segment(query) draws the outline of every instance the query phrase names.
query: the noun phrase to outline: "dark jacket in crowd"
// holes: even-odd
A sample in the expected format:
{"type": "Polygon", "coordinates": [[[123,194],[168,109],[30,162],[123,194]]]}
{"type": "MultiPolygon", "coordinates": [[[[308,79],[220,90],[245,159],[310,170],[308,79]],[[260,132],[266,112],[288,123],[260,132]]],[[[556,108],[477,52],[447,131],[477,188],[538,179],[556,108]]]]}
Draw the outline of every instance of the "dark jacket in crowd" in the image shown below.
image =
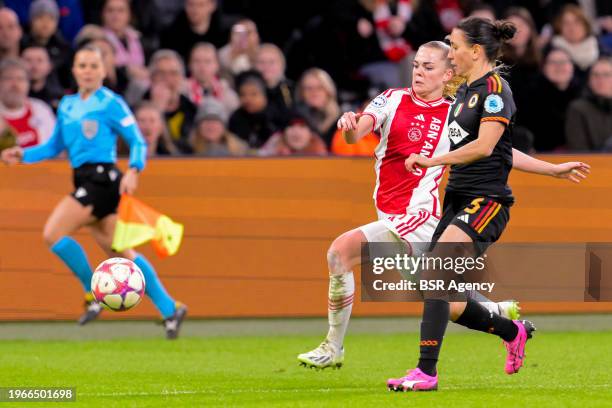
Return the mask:
{"type": "Polygon", "coordinates": [[[164,114],[169,132],[172,140],[181,153],[191,153],[192,151],[189,141],[189,134],[193,126],[197,111],[197,107],[184,95],[180,95],[179,104],[178,108],[172,112],[165,112],[164,114]]]}
{"type": "Polygon", "coordinates": [[[521,121],[534,135],[534,147],[537,151],[544,152],[562,148],[566,145],[565,123],[565,119],[567,108],[571,102],[579,96],[580,89],[573,83],[565,90],[560,90],[543,75],[540,75],[536,81],[530,93],[530,97],[526,101],[526,106],[521,108],[523,112],[521,121]]]}
{"type": "Polygon", "coordinates": [[[606,98],[596,95],[588,88],[584,96],[574,101],[569,105],[566,118],[565,127],[567,138],[567,145],[570,150],[577,151],[602,151],[600,150],[612,151],[612,98],[606,98]]]}
{"type": "Polygon", "coordinates": [[[25,34],[22,43],[22,49],[31,46],[38,46],[46,48],[52,65],[57,73],[61,85],[65,88],[69,88],[71,85],[72,77],[71,70],[73,54],[72,48],[59,32],[56,32],[49,40],[46,44],[35,40],[30,34],[25,34]]]}
{"type": "Polygon", "coordinates": [[[64,96],[65,92],[64,88],[61,86],[55,74],[52,72],[48,77],[46,82],[42,89],[35,91],[30,86],[29,96],[35,98],[39,99],[47,103],[55,111],[57,111],[57,108],[62,97],[64,96]]]}
{"type": "Polygon", "coordinates": [[[238,108],[231,116],[229,120],[228,129],[233,133],[243,140],[247,142],[250,148],[260,148],[278,128],[274,123],[272,119],[272,112],[268,109],[258,113],[249,113],[242,108],[238,108]]]}
{"type": "MultiPolygon", "coordinates": [[[[273,88],[266,87],[267,95],[268,105],[275,113],[276,117],[284,118],[288,115],[293,105],[293,96],[295,87],[293,81],[287,79],[283,79],[273,88]]],[[[277,123],[277,125],[282,126],[282,123],[277,123]]]]}
{"type": "Polygon", "coordinates": [[[189,55],[192,48],[197,42],[209,42],[219,49],[229,42],[230,21],[225,19],[218,10],[212,15],[209,28],[207,32],[203,34],[199,34],[192,31],[189,21],[185,12],[181,12],[170,26],[162,32],[160,40],[160,47],[172,49],[176,51],[182,56],[185,61],[189,61],[189,55]]]}

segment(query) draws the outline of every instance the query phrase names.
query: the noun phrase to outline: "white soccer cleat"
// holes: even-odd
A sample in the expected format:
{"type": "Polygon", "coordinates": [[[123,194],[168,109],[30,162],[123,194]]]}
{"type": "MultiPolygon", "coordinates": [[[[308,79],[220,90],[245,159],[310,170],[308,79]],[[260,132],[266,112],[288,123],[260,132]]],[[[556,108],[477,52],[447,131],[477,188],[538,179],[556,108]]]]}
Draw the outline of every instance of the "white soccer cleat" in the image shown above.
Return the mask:
{"type": "Polygon", "coordinates": [[[508,300],[502,301],[497,303],[499,311],[499,315],[507,318],[511,320],[518,320],[520,316],[520,309],[519,302],[515,300],[508,300]]]}
{"type": "Polygon", "coordinates": [[[339,368],[342,366],[344,358],[344,349],[342,348],[338,349],[331,343],[327,340],[325,340],[315,349],[306,353],[299,354],[297,358],[301,366],[309,368],[324,369],[328,367],[339,368]]]}

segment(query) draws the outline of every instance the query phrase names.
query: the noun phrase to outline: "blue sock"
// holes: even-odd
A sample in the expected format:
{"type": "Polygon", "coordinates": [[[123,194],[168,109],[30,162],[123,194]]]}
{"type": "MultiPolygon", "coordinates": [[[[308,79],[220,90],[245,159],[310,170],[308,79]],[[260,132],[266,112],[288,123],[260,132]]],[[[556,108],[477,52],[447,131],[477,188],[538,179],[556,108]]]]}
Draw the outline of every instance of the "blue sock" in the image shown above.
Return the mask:
{"type": "Polygon", "coordinates": [[[137,256],[134,260],[134,263],[140,268],[144,275],[145,281],[145,292],[150,298],[161,314],[164,319],[172,316],[175,311],[175,301],[168,294],[158,277],[153,266],[149,262],[142,254],[137,254],[137,256]]]}
{"type": "Polygon", "coordinates": [[[72,271],[78,278],[81,282],[87,294],[91,291],[91,280],[93,272],[87,258],[87,256],[80,244],[73,239],[67,236],[64,236],[51,247],[51,251],[57,255],[72,271]]]}

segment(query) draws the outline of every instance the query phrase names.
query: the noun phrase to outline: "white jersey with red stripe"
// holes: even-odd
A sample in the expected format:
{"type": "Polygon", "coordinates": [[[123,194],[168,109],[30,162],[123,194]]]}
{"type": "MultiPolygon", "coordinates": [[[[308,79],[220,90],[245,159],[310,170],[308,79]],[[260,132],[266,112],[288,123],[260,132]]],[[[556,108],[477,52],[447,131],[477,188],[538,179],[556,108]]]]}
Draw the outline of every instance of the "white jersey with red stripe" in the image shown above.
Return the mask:
{"type": "Polygon", "coordinates": [[[0,116],[14,129],[17,134],[17,144],[23,148],[42,144],[49,139],[53,131],[56,121],[54,113],[48,105],[44,102],[35,98],[29,98],[21,108],[13,109],[9,109],[0,103],[0,116]]]}
{"type": "Polygon", "coordinates": [[[388,89],[373,99],[364,111],[364,115],[370,115],[374,120],[373,130],[380,132],[381,140],[375,151],[376,161],[375,167],[377,180],[374,196],[376,207],[380,212],[392,215],[417,214],[423,209],[439,220],[441,212],[438,189],[444,170],[444,166],[437,166],[411,173],[406,170],[404,162],[413,152],[427,157],[431,157],[447,153],[450,148],[450,142],[447,136],[447,118],[452,103],[443,98],[427,102],[419,99],[410,88],[388,89]]]}

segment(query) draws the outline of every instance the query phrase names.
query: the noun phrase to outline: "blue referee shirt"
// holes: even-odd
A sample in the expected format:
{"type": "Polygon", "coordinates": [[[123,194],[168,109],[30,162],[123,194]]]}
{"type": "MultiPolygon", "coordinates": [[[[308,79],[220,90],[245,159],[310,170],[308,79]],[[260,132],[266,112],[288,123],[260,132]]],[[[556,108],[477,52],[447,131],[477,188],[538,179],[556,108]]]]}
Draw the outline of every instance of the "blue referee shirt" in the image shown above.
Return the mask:
{"type": "Polygon", "coordinates": [[[88,163],[116,163],[116,154],[117,134],[121,135],[130,148],[130,155],[129,166],[140,170],[144,169],[146,158],[146,144],[136,123],[134,116],[122,97],[105,87],[101,87],[85,100],[81,99],[80,94],[69,95],[62,98],[58,108],[56,125],[50,139],[44,144],[25,149],[23,163],[35,163],[56,156],[66,149],[72,167],[76,168],[88,163]]]}

